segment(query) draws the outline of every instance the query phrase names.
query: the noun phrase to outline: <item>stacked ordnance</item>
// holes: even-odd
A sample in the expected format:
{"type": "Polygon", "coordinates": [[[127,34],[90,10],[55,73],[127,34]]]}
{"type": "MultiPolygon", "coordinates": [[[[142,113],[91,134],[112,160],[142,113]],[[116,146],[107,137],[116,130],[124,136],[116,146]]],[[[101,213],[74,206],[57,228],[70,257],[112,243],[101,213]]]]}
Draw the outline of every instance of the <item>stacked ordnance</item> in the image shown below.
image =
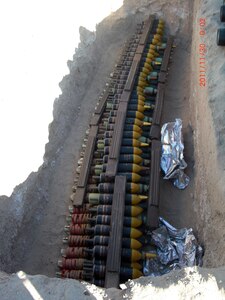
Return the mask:
{"type": "MultiPolygon", "coordinates": [[[[67,218],[68,225],[64,227],[68,235],[62,240],[67,247],[61,250],[62,258],[57,262],[60,269],[59,275],[64,278],[71,278],[88,281],[103,287],[105,283],[106,264],[111,228],[111,219],[113,196],[115,185],[114,179],[106,174],[107,167],[119,103],[129,74],[130,67],[138,45],[143,28],[143,23],[138,29],[136,34],[128,44],[110,79],[108,95],[98,128],[96,143],[89,173],[84,202],[80,208],[74,205],[69,208],[70,214],[67,218]]],[[[153,113],[156,103],[158,80],[163,54],[166,47],[166,41],[163,37],[164,24],[163,20],[154,20],[142,56],[138,71],[135,76],[135,83],[128,104],[120,151],[117,175],[126,176],[126,185],[125,206],[123,222],[120,280],[124,281],[142,276],[142,263],[145,256],[144,247],[149,244],[149,238],[145,237],[146,229],[145,225],[146,219],[146,211],[149,192],[151,157],[151,141],[149,137],[153,113]]],[[[77,170],[78,176],[83,162],[82,155],[77,170]]],[[[73,188],[75,195],[77,179],[73,188]]]]}
{"type": "MultiPolygon", "coordinates": [[[[109,226],[105,226],[101,225],[91,226],[93,223],[92,217],[97,214],[89,212],[89,193],[87,193],[85,199],[85,203],[82,208],[70,207],[71,216],[67,218],[69,225],[65,226],[65,230],[69,235],[63,239],[63,243],[68,245],[67,249],[62,249],[62,253],[63,259],[58,262],[58,264],[61,269],[60,276],[65,277],[80,279],[90,280],[90,275],[84,272],[84,266],[90,265],[91,259],[90,253],[87,251],[92,244],[90,242],[93,237],[103,234],[109,235],[109,226]]],[[[138,26],[136,33],[126,45],[120,60],[115,67],[114,73],[110,74],[109,89],[107,101],[115,97],[115,98],[119,99],[128,75],[133,57],[137,47],[143,27],[143,24],[138,26]]],[[[78,163],[77,172],[79,175],[83,160],[87,139],[85,139],[82,148],[81,157],[78,163]]],[[[87,192],[92,190],[94,185],[96,187],[94,175],[93,177],[91,173],[88,181],[87,192]]],[[[107,111],[105,111],[101,117],[101,121],[99,128],[104,125],[104,119],[108,118],[107,111]]],[[[76,190],[76,186],[78,179],[75,179],[75,184],[73,188],[74,194],[70,196],[72,201],[76,190]]],[[[92,164],[95,165],[95,161],[99,156],[96,150],[92,164]]],[[[99,199],[100,203],[104,203],[104,200],[99,199]]],[[[87,131],[87,136],[89,132],[87,131]]]]}

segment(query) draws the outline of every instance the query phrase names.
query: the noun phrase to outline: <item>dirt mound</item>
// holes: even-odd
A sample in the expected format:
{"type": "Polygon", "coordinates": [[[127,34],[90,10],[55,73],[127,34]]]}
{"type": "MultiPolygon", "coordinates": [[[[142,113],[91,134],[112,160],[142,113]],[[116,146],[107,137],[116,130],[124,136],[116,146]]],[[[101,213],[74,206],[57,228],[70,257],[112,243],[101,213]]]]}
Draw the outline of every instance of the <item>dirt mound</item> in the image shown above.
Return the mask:
{"type": "Polygon", "coordinates": [[[116,300],[129,299],[149,299],[150,296],[153,299],[205,299],[211,299],[216,296],[219,299],[224,299],[225,295],[224,291],[225,287],[225,268],[215,269],[193,268],[189,268],[178,271],[174,271],[167,275],[160,277],[142,277],[137,280],[130,281],[123,285],[123,290],[110,288],[105,290],[86,283],[81,283],[75,280],[68,279],[64,280],[53,278],[49,278],[42,275],[31,276],[21,272],[10,276],[0,272],[0,296],[1,300],[30,300],[31,298],[50,300],[67,300],[74,299],[79,300],[90,299],[88,300],[97,299],[99,300],[104,299],[116,300]]]}

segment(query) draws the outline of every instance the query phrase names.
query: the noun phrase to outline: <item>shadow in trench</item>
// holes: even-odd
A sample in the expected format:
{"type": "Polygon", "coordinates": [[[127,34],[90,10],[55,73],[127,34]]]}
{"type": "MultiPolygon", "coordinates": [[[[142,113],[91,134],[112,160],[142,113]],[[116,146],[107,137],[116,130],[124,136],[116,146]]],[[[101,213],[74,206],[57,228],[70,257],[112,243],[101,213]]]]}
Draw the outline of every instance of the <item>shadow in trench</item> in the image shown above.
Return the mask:
{"type": "Polygon", "coordinates": [[[184,158],[188,165],[184,172],[190,177],[190,182],[187,188],[183,190],[180,190],[175,187],[171,181],[163,179],[163,175],[161,172],[160,189],[160,215],[168,221],[174,226],[178,228],[191,227],[195,230],[194,226],[195,222],[195,218],[193,210],[194,192],[194,160],[193,137],[192,130],[190,126],[189,126],[183,130],[184,144],[185,149],[184,152],[184,158]]]}
{"type": "Polygon", "coordinates": [[[194,231],[196,230],[195,225],[196,218],[193,207],[195,185],[194,184],[195,179],[194,168],[194,151],[193,130],[190,124],[191,108],[189,104],[190,86],[190,45],[185,48],[186,40],[180,40],[174,52],[172,61],[169,72],[168,79],[166,86],[165,97],[162,119],[162,124],[169,122],[174,122],[176,118],[182,119],[183,125],[182,129],[184,146],[184,158],[188,165],[184,172],[190,177],[189,186],[183,190],[179,190],[173,186],[172,182],[163,179],[163,173],[160,182],[160,198],[159,209],[160,215],[177,228],[192,227],[194,231]]]}

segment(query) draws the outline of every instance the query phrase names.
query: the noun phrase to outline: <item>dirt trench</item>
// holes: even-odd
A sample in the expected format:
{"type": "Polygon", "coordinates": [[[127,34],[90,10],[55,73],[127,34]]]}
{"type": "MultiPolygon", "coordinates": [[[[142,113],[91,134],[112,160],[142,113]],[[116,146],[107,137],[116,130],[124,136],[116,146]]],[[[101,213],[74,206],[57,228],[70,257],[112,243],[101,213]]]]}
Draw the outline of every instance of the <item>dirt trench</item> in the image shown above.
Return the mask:
{"type": "Polygon", "coordinates": [[[189,22],[185,23],[187,30],[177,34],[177,47],[174,52],[173,61],[170,68],[167,86],[163,118],[163,122],[171,121],[178,116],[183,120],[183,128],[185,151],[184,150],[185,159],[188,164],[186,172],[190,176],[191,180],[189,187],[183,191],[175,190],[170,183],[161,179],[161,198],[160,206],[162,215],[178,227],[192,227],[205,251],[203,263],[204,267],[217,267],[225,265],[225,257],[223,249],[225,238],[224,222],[225,210],[225,188],[224,184],[225,170],[224,158],[225,150],[224,132],[225,124],[225,105],[224,101],[225,85],[221,79],[224,75],[224,50],[216,45],[216,31],[220,26],[219,17],[220,1],[205,1],[197,0],[189,3],[189,22]],[[203,67],[205,67],[205,73],[206,84],[202,87],[199,82],[203,67]],[[200,52],[200,47],[205,47],[204,57],[200,52]],[[205,25],[201,27],[200,20],[204,20],[205,25]],[[202,68],[200,62],[204,61],[202,68]],[[203,35],[199,33],[204,30],[203,35]]]}
{"type": "Polygon", "coordinates": [[[72,188],[76,165],[79,158],[79,154],[91,114],[122,49],[124,43],[133,33],[137,23],[147,18],[148,14],[155,13],[166,20],[167,33],[175,36],[175,47],[170,66],[163,110],[162,123],[172,121],[179,117],[183,120],[184,154],[188,166],[186,172],[191,178],[189,187],[182,191],[178,190],[168,181],[161,179],[160,186],[160,215],[177,227],[192,227],[198,238],[205,248],[204,264],[211,267],[225,265],[225,257],[223,247],[225,234],[224,225],[225,207],[224,200],[224,184],[223,184],[225,164],[222,159],[225,152],[224,147],[225,143],[223,134],[225,126],[223,119],[225,106],[219,99],[224,91],[214,78],[213,73],[218,78],[224,71],[223,63],[216,70],[212,59],[217,54],[222,62],[222,52],[213,48],[213,32],[218,24],[215,17],[215,2],[196,0],[173,0],[173,5],[166,0],[148,1],[143,0],[138,3],[134,1],[124,1],[124,7],[98,25],[96,35],[82,29],[81,42],[72,62],[68,62],[70,73],[60,84],[63,93],[54,103],[54,121],[49,127],[49,142],[46,146],[44,162],[37,173],[32,173],[26,182],[17,187],[10,198],[2,197],[0,209],[2,217],[0,221],[0,237],[4,242],[0,250],[0,268],[7,272],[14,272],[21,269],[30,274],[42,274],[54,277],[57,270],[57,261],[60,256],[65,218],[68,212],[69,198],[72,188]],[[198,84],[199,44],[198,21],[200,17],[205,17],[212,26],[206,28],[205,42],[208,50],[208,66],[211,71],[207,73],[208,86],[201,90],[198,84]],[[213,92],[215,91],[221,90],[221,94],[213,92]]]}
{"type": "Polygon", "coordinates": [[[216,46],[216,37],[217,29],[222,27],[220,22],[219,13],[221,2],[217,1],[212,2],[208,0],[207,1],[197,0],[194,7],[195,15],[193,26],[195,32],[192,43],[192,65],[191,63],[192,74],[190,90],[191,91],[190,104],[194,108],[192,116],[192,123],[194,127],[195,163],[195,183],[193,207],[196,214],[196,226],[199,238],[205,249],[204,266],[209,267],[216,267],[225,265],[225,255],[224,251],[225,233],[224,221],[225,217],[225,187],[224,183],[225,175],[225,163],[224,159],[225,151],[225,137],[224,133],[225,123],[225,104],[224,99],[225,89],[225,85],[223,80],[225,71],[224,66],[224,48],[216,46]],[[206,85],[201,88],[199,84],[200,64],[200,53],[199,48],[201,44],[205,45],[206,85]],[[200,19],[205,20],[205,35],[200,35],[199,26],[200,19]]]}
{"type": "Polygon", "coordinates": [[[191,9],[193,4],[194,3],[190,1],[187,8],[189,13],[184,25],[178,31],[175,36],[175,48],[172,57],[171,63],[169,67],[168,78],[165,91],[165,98],[162,119],[162,124],[169,122],[174,122],[176,118],[181,118],[183,127],[182,129],[184,142],[184,158],[188,166],[185,172],[190,178],[190,184],[186,189],[182,190],[175,188],[171,182],[163,179],[161,175],[160,190],[160,215],[173,224],[176,228],[191,227],[196,231],[195,223],[196,217],[193,211],[195,173],[194,168],[195,158],[194,154],[193,127],[191,120],[191,115],[193,111],[190,102],[191,51],[193,14],[191,9]]]}
{"type": "MultiPolygon", "coordinates": [[[[62,152],[56,160],[48,192],[48,195],[50,200],[45,207],[40,224],[32,230],[35,238],[30,234],[25,241],[22,233],[14,253],[21,253],[21,242],[28,244],[29,240],[29,251],[25,250],[25,255],[20,257],[19,263],[15,266],[16,271],[20,268],[29,273],[34,274],[43,274],[53,276],[57,270],[57,259],[60,258],[60,249],[62,246],[62,239],[64,235],[63,228],[66,223],[65,218],[70,203],[69,197],[73,183],[74,173],[79,156],[79,152],[90,115],[93,111],[99,93],[103,87],[103,83],[106,79],[107,75],[111,72],[121,50],[121,46],[129,36],[133,34],[136,24],[138,20],[144,20],[143,16],[136,12],[135,16],[136,22],[132,22],[129,16],[122,20],[118,20],[114,23],[110,20],[103,22],[102,29],[100,25],[96,37],[97,41],[87,47],[87,55],[89,55],[89,62],[94,61],[95,76],[89,84],[89,88],[85,95],[81,103],[78,97],[78,101],[79,109],[76,113],[67,138],[64,141],[62,152]],[[110,26],[111,34],[111,39],[103,34],[103,29],[110,26]],[[102,45],[105,51],[101,50],[102,58],[93,58],[102,45]],[[97,67],[95,63],[101,64],[97,67]],[[109,64],[109,57],[112,59],[109,64]],[[117,34],[120,29],[120,35],[117,34]]],[[[191,226],[194,222],[190,197],[193,192],[193,148],[192,131],[190,123],[189,92],[190,54],[191,49],[192,23],[192,14],[189,14],[191,4],[184,3],[181,7],[177,7],[176,13],[179,20],[178,26],[173,21],[173,15],[174,11],[168,12],[168,4],[163,4],[161,14],[167,11],[166,20],[168,33],[175,34],[175,42],[176,46],[170,67],[164,105],[162,122],[174,121],[174,119],[179,117],[183,120],[185,139],[185,155],[188,165],[188,174],[191,178],[191,183],[187,190],[183,191],[178,191],[168,182],[161,180],[161,187],[160,214],[177,227],[191,226]],[[189,17],[183,23],[181,20],[184,15],[189,17]]],[[[68,83],[69,78],[64,80],[66,84],[63,88],[64,97],[68,97],[68,94],[72,92],[74,88],[68,83]]],[[[86,80],[90,80],[85,75],[79,74],[75,70],[75,76],[82,77],[75,82],[76,87],[82,90],[82,86],[78,86],[78,83],[82,84],[86,80]]],[[[80,72],[83,72],[85,65],[80,67],[80,72]]],[[[85,32],[86,38],[89,33],[85,32]]],[[[56,116],[58,119],[62,115],[56,116]]],[[[46,150],[49,151],[48,144],[46,150]]]]}

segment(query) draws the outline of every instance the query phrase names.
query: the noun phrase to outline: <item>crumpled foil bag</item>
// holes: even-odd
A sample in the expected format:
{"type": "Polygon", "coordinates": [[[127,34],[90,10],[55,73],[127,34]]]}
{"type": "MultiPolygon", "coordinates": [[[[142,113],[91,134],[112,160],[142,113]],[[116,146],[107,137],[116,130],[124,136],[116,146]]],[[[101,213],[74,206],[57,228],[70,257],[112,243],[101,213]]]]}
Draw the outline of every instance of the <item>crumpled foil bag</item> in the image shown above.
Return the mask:
{"type": "Polygon", "coordinates": [[[161,167],[165,174],[164,179],[172,179],[174,186],[179,189],[183,189],[187,187],[189,183],[190,179],[183,171],[187,166],[186,161],[185,163],[183,154],[184,146],[182,140],[182,119],[176,119],[175,122],[165,123],[162,128],[161,131],[162,154],[161,157],[161,167]]]}
{"type": "Polygon", "coordinates": [[[164,219],[161,216],[159,219],[160,223],[160,227],[152,232],[152,239],[151,243],[157,247],[157,257],[153,259],[145,259],[143,267],[143,272],[145,276],[159,276],[167,273],[173,270],[180,269],[184,267],[191,267],[195,265],[202,266],[202,259],[204,252],[202,247],[198,243],[195,237],[191,228],[187,228],[177,229],[170,224],[164,219]]]}

